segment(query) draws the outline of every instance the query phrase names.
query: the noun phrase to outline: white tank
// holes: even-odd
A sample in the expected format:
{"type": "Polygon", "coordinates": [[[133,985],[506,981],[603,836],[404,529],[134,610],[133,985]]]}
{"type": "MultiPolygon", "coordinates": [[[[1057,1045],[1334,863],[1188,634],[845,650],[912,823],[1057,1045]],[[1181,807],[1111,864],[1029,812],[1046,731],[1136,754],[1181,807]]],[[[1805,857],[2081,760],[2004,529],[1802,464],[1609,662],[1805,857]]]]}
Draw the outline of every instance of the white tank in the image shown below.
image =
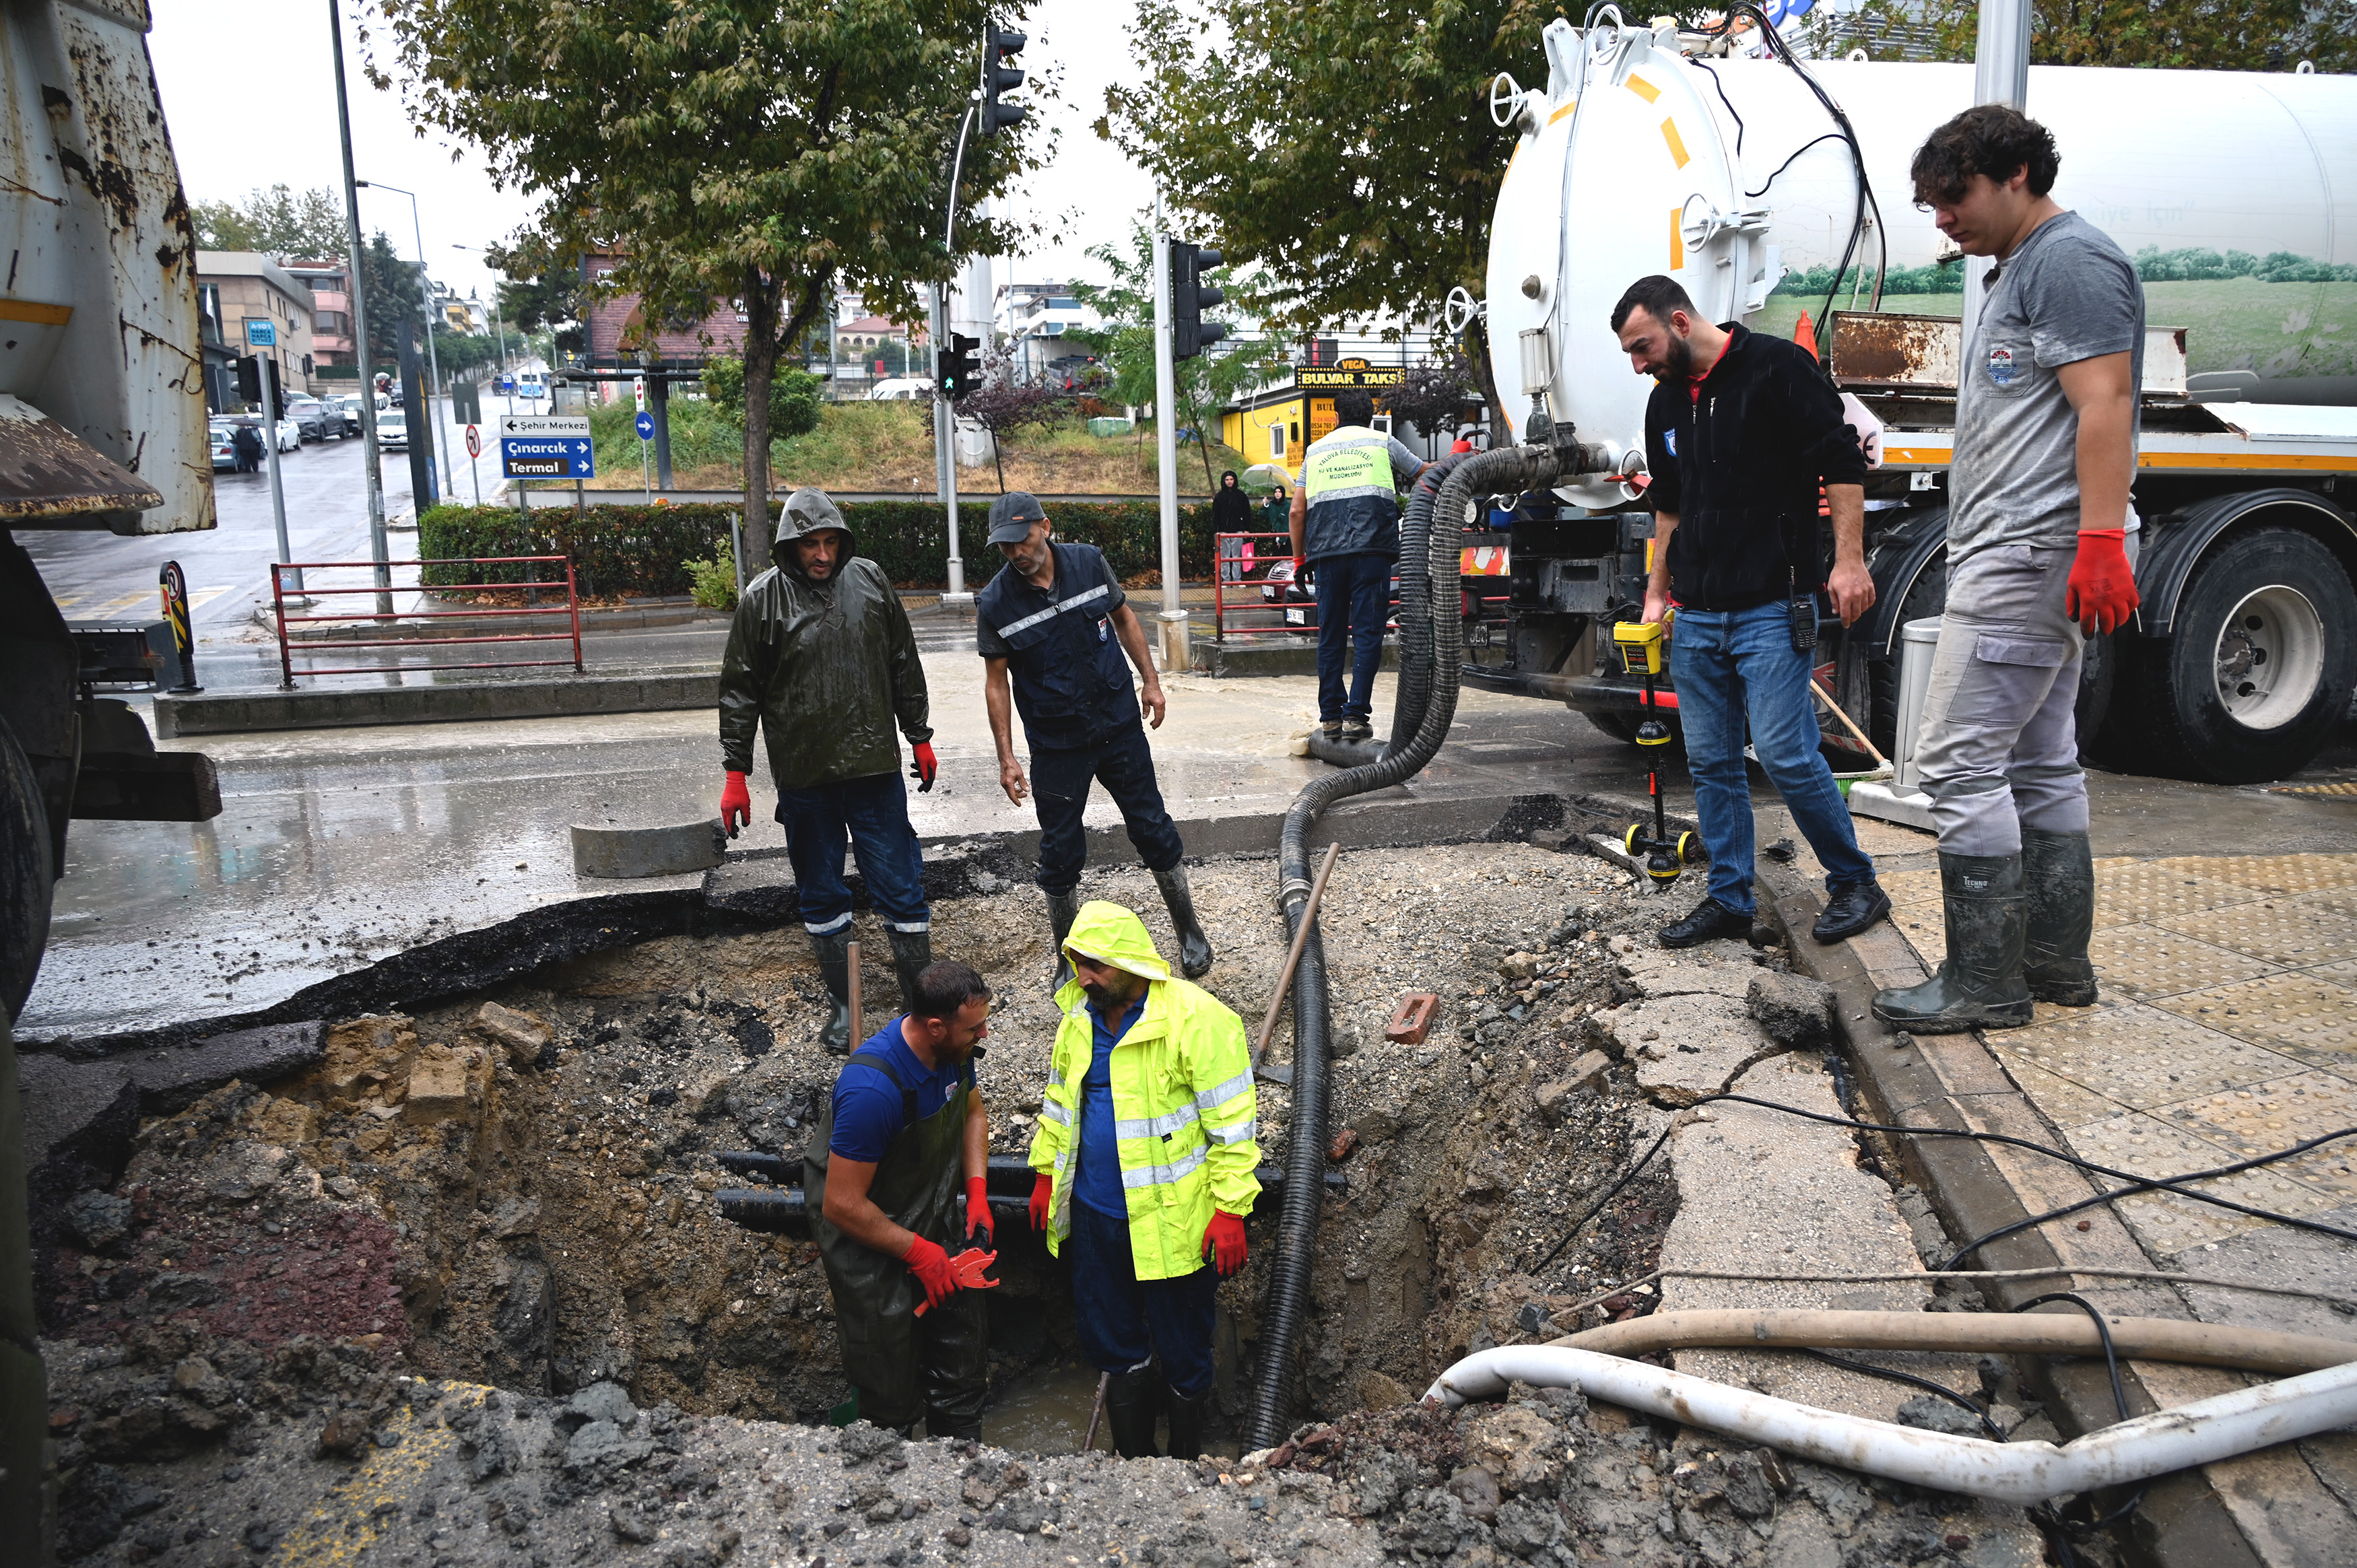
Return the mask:
{"type": "MultiPolygon", "coordinates": [[[[1853,226],[1857,188],[1850,149],[1829,115],[1794,70],[1771,59],[1685,59],[1673,34],[1599,27],[1586,36],[1559,19],[1545,32],[1547,81],[1497,107],[1522,125],[1494,214],[1486,289],[1494,372],[1519,427],[1534,379],[1544,379],[1555,421],[1572,420],[1582,441],[1640,450],[1649,380],[1635,375],[1609,328],[1609,310],[1631,281],[1652,272],[1674,274],[1712,317],[1788,336],[1803,308],[1815,320],[1853,226]]],[[[2061,160],[2054,198],[2095,223],[2140,261],[2151,325],[2186,328],[2193,384],[2357,378],[2357,77],[2033,67],[2027,111],[2054,132],[2061,160]]],[[[1972,102],[1970,65],[1819,61],[1806,67],[1854,124],[1882,221],[1860,233],[1858,289],[1837,296],[1835,308],[1866,308],[1883,272],[1883,309],[1957,315],[1962,272],[1952,267],[1943,293],[1921,292],[1946,242],[1912,201],[1907,166],[1929,132],[1972,102]]],[[[1619,482],[1592,482],[1561,492],[1588,505],[1611,505],[1636,493],[1619,482]]]]}

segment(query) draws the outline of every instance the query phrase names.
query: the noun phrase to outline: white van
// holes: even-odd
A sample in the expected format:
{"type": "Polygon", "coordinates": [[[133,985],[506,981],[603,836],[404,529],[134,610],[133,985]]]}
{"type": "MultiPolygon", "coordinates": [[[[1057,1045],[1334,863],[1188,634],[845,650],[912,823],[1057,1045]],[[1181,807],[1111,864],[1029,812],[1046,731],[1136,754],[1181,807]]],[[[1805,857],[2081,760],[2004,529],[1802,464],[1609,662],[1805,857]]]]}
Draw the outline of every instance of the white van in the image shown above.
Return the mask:
{"type": "Polygon", "coordinates": [[[894,378],[878,381],[867,393],[867,401],[909,401],[917,399],[927,388],[927,383],[920,380],[909,378],[894,378]]]}

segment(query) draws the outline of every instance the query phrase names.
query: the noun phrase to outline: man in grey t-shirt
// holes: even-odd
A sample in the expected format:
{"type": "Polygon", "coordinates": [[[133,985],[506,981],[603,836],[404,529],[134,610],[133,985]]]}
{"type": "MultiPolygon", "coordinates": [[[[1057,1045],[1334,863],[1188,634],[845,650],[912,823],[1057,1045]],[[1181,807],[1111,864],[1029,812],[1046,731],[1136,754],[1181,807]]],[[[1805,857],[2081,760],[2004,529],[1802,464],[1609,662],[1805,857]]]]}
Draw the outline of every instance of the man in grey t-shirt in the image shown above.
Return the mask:
{"type": "Polygon", "coordinates": [[[2007,106],[1981,104],[1935,130],[1912,160],[1917,199],[1966,254],[1996,257],[1977,328],[1964,351],[1951,480],[1947,601],[1915,756],[1938,832],[1948,951],[1937,975],[1921,986],[1880,992],[1873,1008],[1888,1023],[1922,1034],[2029,1024],[2033,999],[2083,1007],[2097,997],[2088,950],[2094,891],[2084,780],[2078,763],[2074,713],[2084,636],[2112,632],[2138,604],[2125,544],[2134,466],[2144,323],[2142,292],[2132,263],[2115,242],[2049,196],[2060,159],[2047,130],[2007,106]]]}

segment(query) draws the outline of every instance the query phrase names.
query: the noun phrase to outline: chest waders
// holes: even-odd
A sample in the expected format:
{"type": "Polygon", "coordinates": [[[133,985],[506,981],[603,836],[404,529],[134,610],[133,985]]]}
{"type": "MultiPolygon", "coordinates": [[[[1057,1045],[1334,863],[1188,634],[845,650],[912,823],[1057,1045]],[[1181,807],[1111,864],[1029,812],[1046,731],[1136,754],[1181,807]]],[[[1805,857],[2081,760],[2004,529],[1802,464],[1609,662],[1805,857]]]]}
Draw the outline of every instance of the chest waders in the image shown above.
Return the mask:
{"type": "MultiPolygon", "coordinates": [[[[986,1310],[979,1292],[961,1290],[918,1319],[923,1290],[902,1261],[868,1248],[827,1221],[823,1213],[834,1107],[831,1094],[806,1144],[804,1190],[813,1230],[832,1290],[846,1377],[853,1386],[859,1418],[908,1433],[923,1414],[931,1435],[979,1439],[987,1380],[986,1310]]],[[[878,1162],[868,1197],[889,1219],[955,1254],[965,1245],[956,1230],[956,1199],[963,1190],[962,1148],[971,1083],[962,1082],[939,1111],[920,1120],[915,1114],[916,1094],[883,1054],[862,1049],[849,1059],[881,1070],[901,1090],[905,1122],[878,1162]]]]}

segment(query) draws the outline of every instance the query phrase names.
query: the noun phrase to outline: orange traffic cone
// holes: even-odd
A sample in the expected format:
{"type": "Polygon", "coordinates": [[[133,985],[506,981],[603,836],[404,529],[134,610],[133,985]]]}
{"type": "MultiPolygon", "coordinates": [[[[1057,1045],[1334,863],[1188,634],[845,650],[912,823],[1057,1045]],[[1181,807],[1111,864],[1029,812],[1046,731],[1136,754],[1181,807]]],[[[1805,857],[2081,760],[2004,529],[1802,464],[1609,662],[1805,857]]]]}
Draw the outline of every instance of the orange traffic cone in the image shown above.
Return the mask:
{"type": "Polygon", "coordinates": [[[1813,358],[1821,358],[1815,328],[1808,312],[1804,309],[1801,314],[1795,327],[1793,340],[1797,345],[1806,349],[1813,358]]]}

